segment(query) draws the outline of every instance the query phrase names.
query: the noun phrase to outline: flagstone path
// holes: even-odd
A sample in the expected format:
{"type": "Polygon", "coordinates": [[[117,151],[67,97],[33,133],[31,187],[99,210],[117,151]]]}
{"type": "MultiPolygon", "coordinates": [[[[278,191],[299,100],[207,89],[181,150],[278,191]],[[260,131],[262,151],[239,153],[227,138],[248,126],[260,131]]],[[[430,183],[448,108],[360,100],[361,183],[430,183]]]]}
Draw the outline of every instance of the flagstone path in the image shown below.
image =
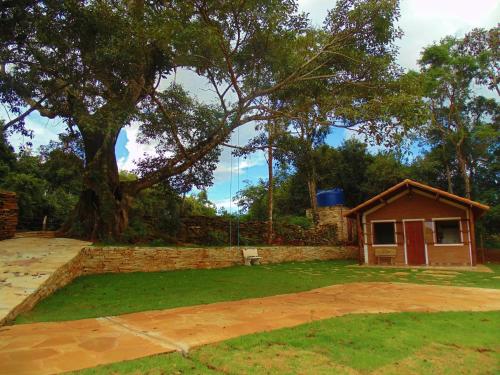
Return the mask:
{"type": "Polygon", "coordinates": [[[417,312],[458,311],[477,311],[500,310],[500,290],[475,288],[375,282],[335,285],[299,293],[155,311],[142,312],[118,316],[65,322],[39,323],[1,327],[0,332],[0,374],[51,374],[74,370],[161,353],[180,351],[186,352],[197,346],[213,343],[243,335],[299,325],[316,320],[356,313],[384,313],[410,311],[417,312]]]}

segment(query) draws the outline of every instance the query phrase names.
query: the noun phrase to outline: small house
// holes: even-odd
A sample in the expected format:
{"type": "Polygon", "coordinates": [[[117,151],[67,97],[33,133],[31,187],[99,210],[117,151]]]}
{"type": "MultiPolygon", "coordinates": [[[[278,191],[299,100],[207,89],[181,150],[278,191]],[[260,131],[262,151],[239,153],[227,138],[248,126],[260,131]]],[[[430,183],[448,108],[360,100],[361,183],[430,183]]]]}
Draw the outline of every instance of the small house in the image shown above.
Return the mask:
{"type": "Polygon", "coordinates": [[[475,221],[490,208],[486,205],[455,195],[433,187],[407,179],[352,209],[344,215],[356,222],[360,252],[360,262],[367,264],[424,265],[453,265],[472,266],[476,265],[477,253],[475,235],[475,221]]]}

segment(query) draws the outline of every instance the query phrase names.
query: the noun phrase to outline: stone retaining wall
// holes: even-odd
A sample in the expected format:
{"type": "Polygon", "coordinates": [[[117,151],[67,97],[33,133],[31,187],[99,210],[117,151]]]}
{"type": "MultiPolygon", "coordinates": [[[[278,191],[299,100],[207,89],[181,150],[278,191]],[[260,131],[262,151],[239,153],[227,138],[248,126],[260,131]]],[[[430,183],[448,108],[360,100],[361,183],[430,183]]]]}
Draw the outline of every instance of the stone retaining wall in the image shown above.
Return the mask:
{"type": "MultiPolygon", "coordinates": [[[[0,322],[0,326],[13,319],[21,313],[31,310],[38,302],[66,285],[79,276],[104,273],[147,272],[183,269],[208,269],[229,267],[244,264],[242,249],[232,248],[180,248],[138,247],[134,248],[118,247],[85,247],[73,259],[58,269],[34,292],[15,308],[0,322]]],[[[262,264],[301,261],[345,259],[355,259],[357,255],[357,247],[338,247],[316,246],[292,247],[280,246],[278,247],[257,247],[262,264]]]]}
{"type": "MultiPolygon", "coordinates": [[[[232,228],[231,238],[234,243],[239,234],[241,246],[255,246],[267,243],[268,229],[268,223],[265,221],[257,221],[241,222],[237,226],[235,221],[231,224],[227,218],[219,217],[195,216],[181,219],[181,224],[176,236],[177,241],[185,243],[214,246],[228,246],[230,237],[230,228],[232,228]]],[[[340,243],[344,244],[347,241],[339,241],[338,232],[339,227],[336,222],[327,223],[317,228],[313,228],[306,229],[298,225],[274,222],[274,235],[273,244],[276,246],[335,246],[340,243]]]]}
{"type": "MultiPolygon", "coordinates": [[[[235,247],[230,249],[226,247],[218,248],[138,248],[88,247],[83,249],[84,259],[82,266],[82,274],[90,274],[114,272],[134,272],[141,271],[146,272],[185,269],[202,269],[221,268],[244,264],[242,250],[235,247]]],[[[291,247],[281,246],[279,247],[257,247],[262,264],[296,261],[326,260],[337,259],[355,259],[357,255],[357,247],[335,247],[317,246],[291,247]]]]}

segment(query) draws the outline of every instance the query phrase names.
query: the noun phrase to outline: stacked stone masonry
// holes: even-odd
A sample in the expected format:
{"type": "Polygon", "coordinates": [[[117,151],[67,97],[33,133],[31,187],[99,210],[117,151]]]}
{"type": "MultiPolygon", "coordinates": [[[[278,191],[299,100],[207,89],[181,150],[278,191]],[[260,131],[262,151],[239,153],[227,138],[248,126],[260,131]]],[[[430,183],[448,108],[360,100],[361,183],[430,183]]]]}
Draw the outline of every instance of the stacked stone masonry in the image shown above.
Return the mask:
{"type": "MultiPolygon", "coordinates": [[[[206,245],[224,245],[229,244],[230,236],[234,244],[239,232],[240,244],[245,245],[254,245],[267,243],[268,229],[268,224],[264,221],[242,222],[238,225],[234,222],[230,223],[227,219],[219,217],[195,216],[187,218],[183,218],[175,240],[182,243],[186,243],[206,245]],[[231,235],[229,229],[232,228],[231,235]]],[[[339,239],[337,234],[338,228],[343,228],[334,223],[326,223],[318,228],[312,228],[306,229],[297,225],[281,223],[274,223],[274,237],[273,244],[278,245],[311,246],[331,246],[339,243],[339,239]]]]}
{"type": "MultiPolygon", "coordinates": [[[[164,248],[86,247],[81,250],[77,256],[53,273],[51,277],[34,292],[15,308],[0,322],[0,326],[13,319],[21,313],[31,310],[38,302],[66,285],[79,276],[106,273],[146,272],[176,270],[181,269],[203,269],[222,268],[245,264],[241,248],[164,248]]],[[[357,255],[357,247],[334,247],[320,246],[290,247],[280,246],[278,247],[257,247],[259,254],[262,258],[261,264],[301,261],[344,259],[355,259],[357,255]]]]}
{"type": "MultiPolygon", "coordinates": [[[[327,226],[335,226],[337,229],[337,236],[339,241],[343,243],[353,243],[356,234],[355,231],[356,227],[352,225],[351,221],[344,216],[350,209],[342,205],[336,205],[338,206],[322,207],[318,207],[317,212],[318,213],[319,225],[320,227],[327,226]]],[[[309,208],[306,212],[306,217],[312,218],[312,212],[309,208]]]]}
{"type": "MultiPolygon", "coordinates": [[[[83,249],[84,259],[82,266],[82,274],[90,274],[114,272],[135,272],[139,271],[146,272],[183,269],[205,269],[229,267],[244,264],[242,249],[224,247],[218,248],[111,248],[88,247],[83,249]]],[[[357,247],[338,247],[316,246],[292,247],[280,246],[278,247],[257,247],[262,264],[298,261],[344,259],[355,259],[357,255],[357,247]]]]}
{"type": "Polygon", "coordinates": [[[2,240],[14,237],[16,232],[16,228],[18,221],[18,208],[17,201],[15,193],[7,192],[0,192],[0,240],[2,240]]]}

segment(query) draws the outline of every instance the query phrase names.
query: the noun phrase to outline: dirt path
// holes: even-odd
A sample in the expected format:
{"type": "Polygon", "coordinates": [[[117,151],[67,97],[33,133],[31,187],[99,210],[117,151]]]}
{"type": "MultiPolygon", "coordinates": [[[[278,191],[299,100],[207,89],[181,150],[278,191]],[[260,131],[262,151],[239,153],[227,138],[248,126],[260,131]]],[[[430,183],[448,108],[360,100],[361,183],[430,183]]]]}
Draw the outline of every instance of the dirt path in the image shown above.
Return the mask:
{"type": "Polygon", "coordinates": [[[409,311],[431,312],[438,311],[477,311],[500,310],[500,290],[472,288],[392,283],[353,283],[327,287],[299,293],[244,300],[129,314],[121,316],[53,323],[40,323],[0,327],[0,374],[48,374],[73,370],[161,353],[176,351],[188,351],[193,347],[216,342],[247,334],[294,326],[316,320],[354,313],[383,313],[409,311]]]}
{"type": "Polygon", "coordinates": [[[0,327],[4,319],[12,318],[13,310],[44,285],[54,273],[78,254],[82,248],[91,243],[65,238],[42,238],[30,237],[28,238],[18,238],[0,241],[0,327]]]}

